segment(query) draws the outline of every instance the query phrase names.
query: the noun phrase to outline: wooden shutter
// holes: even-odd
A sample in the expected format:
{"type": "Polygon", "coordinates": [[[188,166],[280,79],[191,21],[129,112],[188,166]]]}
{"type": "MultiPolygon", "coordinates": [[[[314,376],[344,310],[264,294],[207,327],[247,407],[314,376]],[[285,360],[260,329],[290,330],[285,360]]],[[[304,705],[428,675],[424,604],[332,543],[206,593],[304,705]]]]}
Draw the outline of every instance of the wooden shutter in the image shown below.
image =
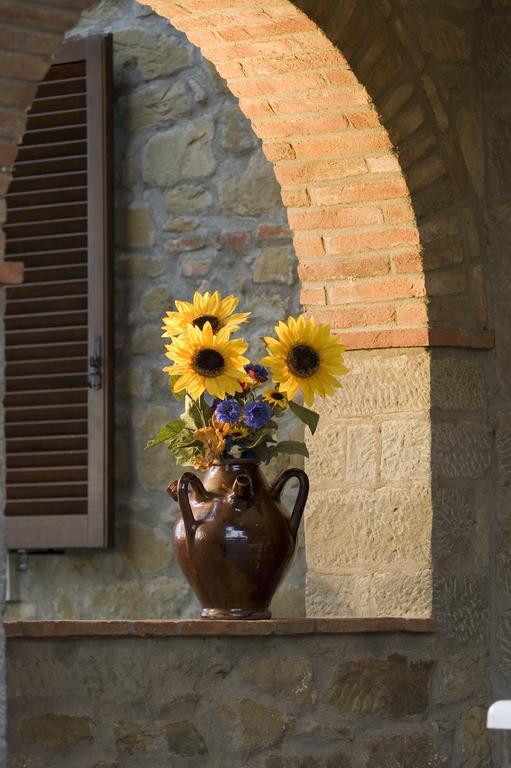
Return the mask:
{"type": "Polygon", "coordinates": [[[112,454],[111,449],[111,279],[112,244],[111,239],[111,36],[67,42],[38,88],[15,164],[13,178],[7,194],[6,259],[25,262],[25,284],[6,289],[5,331],[6,376],[5,395],[7,547],[11,548],[46,549],[107,546],[110,534],[112,454]],[[100,382],[91,380],[91,362],[100,364],[100,382]]]}

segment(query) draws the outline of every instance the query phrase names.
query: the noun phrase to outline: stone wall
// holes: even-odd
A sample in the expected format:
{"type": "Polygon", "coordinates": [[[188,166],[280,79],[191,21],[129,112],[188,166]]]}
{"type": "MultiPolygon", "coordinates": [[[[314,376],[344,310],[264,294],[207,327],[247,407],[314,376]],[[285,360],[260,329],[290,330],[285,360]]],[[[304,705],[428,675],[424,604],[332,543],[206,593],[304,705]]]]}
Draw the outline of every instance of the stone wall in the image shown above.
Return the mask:
{"type": "MultiPolygon", "coordinates": [[[[486,232],[485,253],[488,266],[492,321],[495,327],[496,345],[492,360],[490,383],[491,398],[490,407],[491,424],[495,435],[495,445],[492,464],[492,492],[489,498],[492,525],[490,542],[493,567],[492,590],[492,663],[495,698],[508,698],[511,684],[511,439],[511,396],[510,392],[511,364],[510,346],[511,314],[510,308],[511,264],[509,245],[511,234],[511,157],[507,140],[511,130],[511,68],[509,59],[511,23],[511,10],[507,3],[494,2],[482,28],[479,61],[482,90],[483,133],[486,150],[484,207],[486,232]]],[[[511,741],[508,737],[499,758],[508,766],[511,762],[511,741]]]]}
{"type": "Polygon", "coordinates": [[[455,666],[444,666],[440,660],[440,635],[375,634],[256,637],[207,637],[48,639],[11,639],[8,646],[9,734],[10,751],[9,768],[133,768],[168,765],[195,768],[327,768],[446,768],[491,768],[491,738],[485,727],[485,707],[489,699],[485,666],[460,658],[455,666]]]}
{"type": "MultiPolygon", "coordinates": [[[[294,249],[273,168],[262,153],[260,143],[231,93],[200,52],[166,21],[132,0],[101,0],[68,35],[72,37],[113,32],[115,101],[114,112],[116,227],[115,276],[116,433],[115,526],[115,551],[31,555],[27,572],[20,575],[20,602],[9,604],[9,617],[172,617],[197,614],[196,603],[174,559],[170,529],[178,509],[164,489],[180,472],[166,448],[143,449],[146,441],[164,422],[178,415],[182,406],[170,399],[161,336],[161,317],[177,298],[190,300],[195,290],[213,290],[240,295],[242,308],[253,313],[247,337],[252,355],[261,354],[260,336],[271,333],[276,320],[298,311],[298,290],[294,249]]],[[[304,559],[302,547],[273,611],[283,615],[304,613],[304,559]]],[[[272,476],[286,465],[282,461],[268,470],[272,476]]],[[[289,462],[300,465],[300,457],[289,462]]]]}

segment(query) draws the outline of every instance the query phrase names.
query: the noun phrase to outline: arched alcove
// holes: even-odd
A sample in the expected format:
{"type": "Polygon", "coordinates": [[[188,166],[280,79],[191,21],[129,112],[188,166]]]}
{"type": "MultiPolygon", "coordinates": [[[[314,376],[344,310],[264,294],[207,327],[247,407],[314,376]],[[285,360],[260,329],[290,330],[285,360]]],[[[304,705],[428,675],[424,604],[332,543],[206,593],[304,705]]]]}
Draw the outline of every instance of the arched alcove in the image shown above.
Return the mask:
{"type": "MultiPolygon", "coordinates": [[[[352,374],[339,398],[323,408],[323,431],[311,445],[310,473],[318,495],[311,502],[306,534],[318,545],[310,548],[309,606],[312,612],[428,614],[432,611],[431,548],[433,518],[432,465],[434,434],[431,425],[432,381],[440,381],[438,398],[445,410],[456,410],[457,400],[448,398],[454,382],[480,383],[479,369],[448,356],[435,371],[427,346],[488,347],[492,340],[487,328],[484,282],[478,244],[477,174],[468,172],[460,143],[435,80],[426,69],[424,56],[432,39],[440,50],[443,36],[432,34],[421,48],[398,7],[386,2],[357,3],[350,0],[295,5],[287,0],[254,3],[193,0],[174,2],[155,0],[149,5],[197,44],[223,77],[263,143],[266,156],[273,163],[293,234],[303,288],[302,303],[319,319],[329,321],[347,343],[352,374]],[[337,503],[341,494],[350,501],[339,519],[337,503]],[[335,548],[325,554],[325,541],[335,542],[335,548]],[[328,510],[324,520],[314,511],[328,510]]],[[[60,2],[45,13],[38,3],[23,4],[23,14],[5,5],[6,24],[27,30],[10,54],[5,74],[15,82],[3,91],[7,129],[0,160],[5,164],[0,186],[5,191],[16,142],[23,130],[23,113],[61,38],[89,2],[60,2]],[[34,28],[39,22],[46,31],[37,39],[34,28]]],[[[437,429],[442,444],[467,438],[464,430],[437,429]]],[[[484,428],[469,427],[469,438],[484,445],[484,428]]],[[[457,41],[456,56],[466,55],[462,41],[457,41]]],[[[463,466],[448,476],[463,479],[463,466]]]]}

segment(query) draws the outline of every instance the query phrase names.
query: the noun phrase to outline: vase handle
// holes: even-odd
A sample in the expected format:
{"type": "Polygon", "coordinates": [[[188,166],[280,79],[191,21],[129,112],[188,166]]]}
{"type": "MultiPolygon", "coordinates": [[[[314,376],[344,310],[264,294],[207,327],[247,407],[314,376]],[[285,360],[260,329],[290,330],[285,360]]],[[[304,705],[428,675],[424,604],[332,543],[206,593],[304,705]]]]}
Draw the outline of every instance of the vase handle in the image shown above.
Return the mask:
{"type": "Polygon", "coordinates": [[[177,490],[178,501],[187,537],[193,538],[200,523],[194,518],[189,499],[189,486],[191,486],[199,496],[205,499],[208,497],[208,493],[204,487],[200,479],[191,472],[185,472],[178,481],[177,490]]]}
{"type": "Polygon", "coordinates": [[[299,489],[290,520],[290,526],[293,536],[296,537],[308,496],[309,490],[309,480],[307,475],[303,470],[295,468],[289,468],[281,473],[272,484],[270,488],[270,493],[275,500],[279,501],[284,487],[290,478],[296,478],[299,482],[299,489]]]}

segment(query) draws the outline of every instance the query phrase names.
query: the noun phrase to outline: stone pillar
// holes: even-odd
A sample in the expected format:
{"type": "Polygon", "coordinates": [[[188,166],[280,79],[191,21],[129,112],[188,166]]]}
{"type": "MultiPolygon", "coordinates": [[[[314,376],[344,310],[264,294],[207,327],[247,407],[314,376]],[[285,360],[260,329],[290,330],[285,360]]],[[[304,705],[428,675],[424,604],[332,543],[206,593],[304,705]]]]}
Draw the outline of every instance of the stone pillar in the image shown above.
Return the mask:
{"type": "Polygon", "coordinates": [[[426,350],[403,349],[348,353],[347,362],[350,372],[337,396],[321,406],[321,428],[310,442],[311,457],[308,464],[313,490],[306,519],[307,585],[307,615],[371,616],[428,616],[432,612],[431,555],[432,506],[431,489],[430,356],[426,350]]]}
{"type": "Polygon", "coordinates": [[[457,639],[481,639],[485,637],[488,617],[485,595],[488,568],[487,473],[492,452],[485,404],[484,364],[487,352],[406,349],[349,353],[346,358],[350,372],[336,398],[325,402],[321,409],[321,428],[310,442],[311,457],[308,464],[313,490],[306,517],[307,587],[307,615],[374,616],[436,616],[457,639]]]}

